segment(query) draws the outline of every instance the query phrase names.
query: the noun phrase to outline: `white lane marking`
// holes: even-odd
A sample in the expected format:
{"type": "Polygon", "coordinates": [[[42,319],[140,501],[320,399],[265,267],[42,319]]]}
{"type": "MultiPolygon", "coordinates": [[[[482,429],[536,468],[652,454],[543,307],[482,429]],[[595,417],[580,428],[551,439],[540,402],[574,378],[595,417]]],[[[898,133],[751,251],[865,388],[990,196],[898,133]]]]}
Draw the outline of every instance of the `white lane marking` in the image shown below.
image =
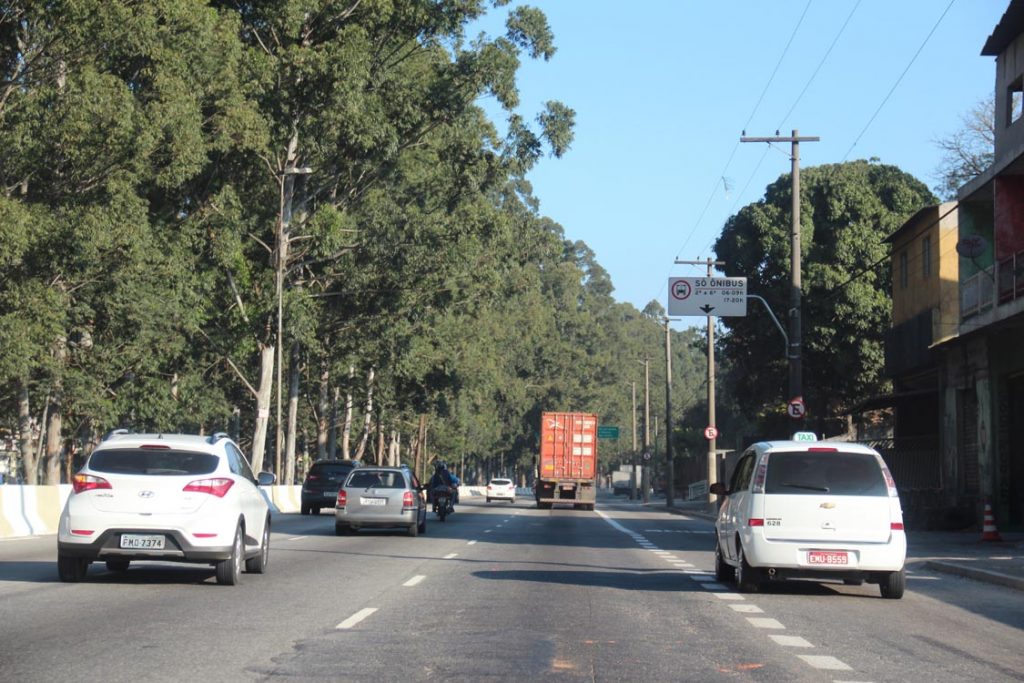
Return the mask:
{"type": "Polygon", "coordinates": [[[504,525],[502,524],[498,524],[497,526],[496,524],[496,528],[500,528],[504,525]]]}
{"type": "Polygon", "coordinates": [[[714,582],[704,583],[703,582],[702,586],[705,590],[714,591],[724,591],[728,590],[726,586],[720,583],[714,582]]]}
{"type": "Polygon", "coordinates": [[[715,581],[714,577],[708,575],[700,574],[691,574],[690,576],[694,581],[701,582],[713,582],[715,581]]]}
{"type": "Polygon", "coordinates": [[[296,541],[305,539],[308,536],[298,536],[290,538],[289,537],[288,541],[296,541]]]}
{"type": "Polygon", "coordinates": [[[477,543],[477,540],[472,540],[468,541],[467,545],[473,545],[477,543]]]}
{"type": "Polygon", "coordinates": [[[654,552],[661,554],[668,555],[672,552],[670,551],[664,550],[659,549],[654,552]]]}
{"type": "Polygon", "coordinates": [[[729,606],[735,611],[742,613],[763,613],[763,610],[759,607],[755,605],[751,604],[734,604],[729,606]]]}
{"type": "Polygon", "coordinates": [[[485,529],[484,533],[492,533],[492,530],[490,529],[486,530],[485,529]]]}
{"type": "Polygon", "coordinates": [[[341,630],[351,628],[378,610],[378,608],[364,608],[347,619],[337,625],[335,628],[341,630]]]}
{"type": "Polygon", "coordinates": [[[407,587],[411,587],[416,585],[423,581],[427,577],[424,575],[417,575],[404,582],[403,586],[407,587]]]}
{"type": "Polygon", "coordinates": [[[852,668],[837,658],[829,656],[809,655],[796,655],[801,659],[813,667],[818,669],[837,670],[852,670],[852,668]]]}
{"type": "Polygon", "coordinates": [[[717,597],[723,600],[737,600],[741,601],[746,599],[740,594],[732,592],[719,592],[717,593],[712,593],[717,597]]]}
{"type": "Polygon", "coordinates": [[[766,618],[748,617],[747,619],[754,627],[766,629],[783,629],[785,628],[780,622],[773,618],[766,618]]]}
{"type": "Polygon", "coordinates": [[[458,553],[451,553],[447,555],[442,559],[452,559],[458,556],[458,553]]]}
{"type": "Polygon", "coordinates": [[[769,635],[769,638],[778,644],[785,647],[813,648],[814,646],[808,641],[802,637],[798,636],[780,635],[769,635]]]}

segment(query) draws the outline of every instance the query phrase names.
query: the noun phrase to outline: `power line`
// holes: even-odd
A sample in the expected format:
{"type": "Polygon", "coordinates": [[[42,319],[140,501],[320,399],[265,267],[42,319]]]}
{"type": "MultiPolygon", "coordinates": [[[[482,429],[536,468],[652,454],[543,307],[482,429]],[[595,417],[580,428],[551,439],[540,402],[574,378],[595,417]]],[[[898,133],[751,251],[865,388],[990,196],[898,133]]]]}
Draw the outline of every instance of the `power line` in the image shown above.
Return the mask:
{"type": "MultiPolygon", "coordinates": [[[[717,191],[719,184],[724,178],[740,144],[738,141],[734,146],[720,174],[715,178],[707,200],[697,219],[677,253],[675,259],[679,258],[700,225],[717,191]]],[[[799,18],[782,53],[777,61],[776,65],[765,87],[747,119],[744,129],[750,124],[782,63],[813,1],[809,0],[799,18]]],[[[655,299],[659,296],[666,285],[668,275],[661,285],[655,299]]]]}
{"type": "Polygon", "coordinates": [[[858,0],[844,22],[817,66],[805,85],[792,105],[783,117],[776,129],[781,129],[800,101],[808,89],[822,67],[860,5],[863,0],[858,0]]]}
{"type": "Polygon", "coordinates": [[[926,45],[956,0],[950,0],[948,5],[933,26],[905,68],[863,128],[853,142],[842,159],[844,163],[856,145],[875,119],[889,99],[926,45]]]}

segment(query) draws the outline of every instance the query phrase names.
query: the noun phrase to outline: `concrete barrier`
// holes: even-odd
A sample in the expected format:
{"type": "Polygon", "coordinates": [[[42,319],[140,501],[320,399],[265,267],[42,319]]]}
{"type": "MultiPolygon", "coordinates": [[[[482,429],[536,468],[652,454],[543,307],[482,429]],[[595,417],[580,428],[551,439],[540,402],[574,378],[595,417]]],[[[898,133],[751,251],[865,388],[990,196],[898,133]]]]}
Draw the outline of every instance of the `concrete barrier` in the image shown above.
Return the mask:
{"type": "MultiPolygon", "coordinates": [[[[13,538],[57,533],[59,517],[71,491],[71,485],[45,486],[13,485],[0,485],[0,538],[13,538]]],[[[291,513],[300,511],[301,485],[260,487],[273,513],[291,513]]]]}
{"type": "Polygon", "coordinates": [[[40,486],[20,485],[2,485],[0,489],[0,538],[9,538],[56,533],[60,514],[66,500],[71,491],[71,485],[40,486]]]}

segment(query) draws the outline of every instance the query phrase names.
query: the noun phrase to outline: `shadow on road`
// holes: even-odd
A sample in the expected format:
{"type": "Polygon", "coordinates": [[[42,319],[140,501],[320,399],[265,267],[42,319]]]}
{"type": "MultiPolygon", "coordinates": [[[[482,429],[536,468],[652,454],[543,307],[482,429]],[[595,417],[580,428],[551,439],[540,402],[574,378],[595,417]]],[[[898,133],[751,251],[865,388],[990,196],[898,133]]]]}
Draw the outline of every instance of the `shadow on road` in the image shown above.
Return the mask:
{"type": "Polygon", "coordinates": [[[517,581],[606,588],[641,591],[688,592],[700,592],[705,590],[701,585],[676,570],[620,571],[558,571],[526,570],[497,570],[472,572],[475,578],[497,581],[517,581]]]}

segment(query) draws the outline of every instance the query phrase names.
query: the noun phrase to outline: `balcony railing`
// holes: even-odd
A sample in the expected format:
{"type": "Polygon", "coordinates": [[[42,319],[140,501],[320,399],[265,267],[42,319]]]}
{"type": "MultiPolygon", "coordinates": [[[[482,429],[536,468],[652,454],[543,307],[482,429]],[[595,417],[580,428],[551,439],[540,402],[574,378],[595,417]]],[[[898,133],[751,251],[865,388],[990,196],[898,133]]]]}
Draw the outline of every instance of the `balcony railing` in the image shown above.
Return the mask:
{"type": "Polygon", "coordinates": [[[997,289],[998,303],[1003,304],[1011,302],[1018,298],[1024,298],[1024,251],[1020,251],[1008,258],[1001,261],[997,264],[997,289]]]}
{"type": "Polygon", "coordinates": [[[994,303],[994,267],[991,266],[963,280],[960,291],[961,297],[961,318],[965,319],[983,312],[991,308],[994,303]]]}

